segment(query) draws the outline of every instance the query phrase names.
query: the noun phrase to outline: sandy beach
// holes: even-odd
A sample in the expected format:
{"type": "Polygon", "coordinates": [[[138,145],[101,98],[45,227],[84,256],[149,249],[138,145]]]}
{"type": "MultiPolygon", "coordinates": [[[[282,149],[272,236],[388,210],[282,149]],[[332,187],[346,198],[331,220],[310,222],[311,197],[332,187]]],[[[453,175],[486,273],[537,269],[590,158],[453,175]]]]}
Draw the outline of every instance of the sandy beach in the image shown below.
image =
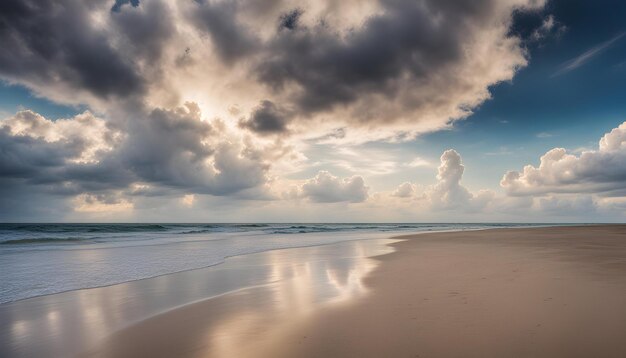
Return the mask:
{"type": "Polygon", "coordinates": [[[295,310],[297,302],[277,301],[272,287],[255,288],[186,306],[154,317],[117,332],[86,356],[117,357],[147,356],[156,357],[186,356],[193,357],[537,357],[623,357],[626,353],[626,342],[623,338],[626,330],[626,225],[505,229],[426,234],[402,237],[403,241],[393,243],[396,252],[375,257],[378,266],[363,280],[368,294],[335,304],[313,305],[307,310],[295,310]],[[275,309],[282,305],[289,309],[275,309]]]}

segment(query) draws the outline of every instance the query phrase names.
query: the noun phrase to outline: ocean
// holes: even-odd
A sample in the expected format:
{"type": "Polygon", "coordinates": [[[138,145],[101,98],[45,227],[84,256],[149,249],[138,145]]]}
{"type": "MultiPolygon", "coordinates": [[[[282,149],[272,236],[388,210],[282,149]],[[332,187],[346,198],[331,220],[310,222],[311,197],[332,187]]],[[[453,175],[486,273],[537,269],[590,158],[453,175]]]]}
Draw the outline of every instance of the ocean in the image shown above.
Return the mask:
{"type": "Polygon", "coordinates": [[[278,249],[324,245],[354,240],[387,238],[394,235],[433,231],[470,230],[499,227],[539,226],[534,224],[298,224],[252,224],[0,224],[0,304],[39,296],[80,289],[106,286],[216,265],[231,257],[278,249]]]}

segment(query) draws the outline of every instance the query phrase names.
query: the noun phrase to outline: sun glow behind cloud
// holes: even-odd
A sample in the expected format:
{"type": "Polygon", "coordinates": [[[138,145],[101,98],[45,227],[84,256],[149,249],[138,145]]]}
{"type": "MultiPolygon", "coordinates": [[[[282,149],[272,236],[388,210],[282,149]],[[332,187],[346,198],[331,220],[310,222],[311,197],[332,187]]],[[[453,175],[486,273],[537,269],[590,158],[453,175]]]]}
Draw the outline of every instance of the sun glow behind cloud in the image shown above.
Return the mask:
{"type": "MultiPolygon", "coordinates": [[[[298,2],[282,0],[263,5],[255,1],[202,1],[192,2],[142,1],[113,5],[108,1],[83,2],[74,0],[30,2],[10,1],[0,19],[6,24],[0,32],[0,44],[7,50],[0,54],[0,78],[58,103],[86,107],[85,113],[55,121],[27,109],[6,117],[0,124],[1,163],[4,203],[0,210],[6,215],[26,197],[72,209],[73,214],[133,213],[134,217],[160,217],[162,207],[176,207],[182,219],[194,213],[212,213],[217,206],[228,219],[278,217],[308,210],[306,218],[314,221],[335,215],[351,218],[373,217],[385,210],[398,210],[398,220],[428,220],[433,212],[452,211],[465,214],[499,211],[513,215],[529,208],[540,210],[539,198],[523,199],[521,186],[542,195],[543,208],[563,205],[565,197],[553,198],[555,192],[540,188],[536,181],[550,181],[529,169],[503,180],[503,189],[474,190],[462,183],[463,167],[460,150],[442,150],[437,153],[414,153],[402,146],[430,133],[451,130],[492,97],[493,86],[510,80],[531,61],[527,46],[563,32],[558,18],[541,12],[545,2],[527,0],[456,2],[395,0],[298,2]],[[527,38],[511,30],[516,13],[536,14],[540,22],[527,38]],[[455,167],[460,175],[449,178],[442,169],[455,167]],[[41,26],[26,26],[23,17],[41,26]],[[56,44],[42,49],[40,43],[56,44]]],[[[578,161],[609,156],[600,150],[573,158],[565,154],[553,161],[578,161]]],[[[620,40],[618,35],[573,64],[578,66],[620,40]]],[[[572,180],[586,176],[578,167],[570,169],[572,180]]],[[[539,132],[540,139],[553,140],[551,132],[539,132]]],[[[600,194],[587,186],[579,192],[600,194]]],[[[512,155],[511,150],[503,150],[491,154],[512,155]]],[[[610,158],[621,166],[619,154],[610,158]]],[[[23,211],[25,216],[46,214],[23,211]]],[[[605,199],[591,197],[593,205],[605,199]]],[[[546,153],[548,160],[559,151],[546,153]]]]}

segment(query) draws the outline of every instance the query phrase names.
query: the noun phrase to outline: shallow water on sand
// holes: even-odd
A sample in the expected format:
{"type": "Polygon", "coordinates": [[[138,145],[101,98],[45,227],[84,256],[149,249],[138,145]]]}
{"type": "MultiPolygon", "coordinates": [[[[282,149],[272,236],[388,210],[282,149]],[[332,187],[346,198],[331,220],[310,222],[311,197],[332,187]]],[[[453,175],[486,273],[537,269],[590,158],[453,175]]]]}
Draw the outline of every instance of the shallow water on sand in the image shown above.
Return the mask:
{"type": "Polygon", "coordinates": [[[361,281],[374,267],[376,262],[367,258],[389,252],[393,249],[386,245],[393,240],[377,239],[345,242],[329,245],[270,251],[230,258],[222,265],[170,274],[152,278],[103,287],[73,291],[23,300],[0,305],[0,357],[22,356],[35,357],[72,356],[91,349],[115,331],[177,307],[252,287],[265,287],[272,291],[271,307],[278,310],[288,310],[292,315],[313,309],[318,305],[349,300],[364,294],[366,290],[361,281]]]}

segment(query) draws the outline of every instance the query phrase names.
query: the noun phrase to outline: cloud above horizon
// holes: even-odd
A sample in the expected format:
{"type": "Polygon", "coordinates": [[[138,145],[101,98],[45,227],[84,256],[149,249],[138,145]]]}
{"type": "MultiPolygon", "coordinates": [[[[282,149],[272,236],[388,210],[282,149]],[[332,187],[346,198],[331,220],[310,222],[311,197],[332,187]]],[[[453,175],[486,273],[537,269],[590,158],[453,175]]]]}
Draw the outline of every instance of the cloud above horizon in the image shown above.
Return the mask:
{"type": "Polygon", "coordinates": [[[34,186],[43,187],[48,192],[60,195],[142,195],[153,195],[161,192],[182,191],[214,195],[230,195],[261,186],[266,182],[269,165],[264,159],[270,156],[263,148],[244,141],[235,134],[231,134],[219,121],[210,122],[201,120],[199,109],[194,103],[189,103],[173,110],[155,109],[148,113],[136,113],[139,117],[126,121],[124,128],[96,117],[88,111],[73,118],[54,121],[49,120],[31,111],[24,111],[0,122],[0,166],[5,189],[10,189],[6,195],[19,195],[18,190],[26,190],[34,186]]]}
{"type": "Polygon", "coordinates": [[[315,177],[308,180],[300,186],[301,196],[309,199],[314,202],[323,203],[331,203],[344,202],[357,203],[365,201],[369,195],[369,187],[366,186],[364,180],[361,176],[354,176],[347,178],[341,179],[326,171],[320,171],[315,177]]]}
{"type": "MultiPolygon", "coordinates": [[[[0,82],[26,87],[33,96],[79,109],[81,113],[56,119],[30,108],[18,109],[0,120],[0,193],[4,198],[0,218],[10,217],[11,208],[24,217],[30,216],[23,198],[47,204],[30,208],[46,218],[58,207],[87,219],[108,212],[119,217],[144,210],[164,215],[161,207],[171,205],[187,214],[231,206],[240,212],[281,205],[283,209],[299,205],[349,207],[357,211],[383,204],[416,205],[414,212],[452,211],[466,213],[525,208],[571,208],[572,212],[597,199],[595,195],[614,197],[624,194],[623,125],[602,138],[599,149],[576,156],[558,148],[543,155],[540,166],[506,174],[502,181],[505,197],[491,190],[471,190],[462,183],[465,168],[459,151],[453,149],[397,154],[391,146],[401,145],[429,133],[451,128],[491,98],[494,85],[512,80],[530,61],[528,46],[565,29],[555,16],[543,14],[544,0],[420,0],[312,1],[274,0],[264,3],[251,0],[148,1],[134,0],[6,0],[0,6],[0,82]],[[512,30],[514,18],[521,13],[534,14],[541,22],[526,38],[512,30]],[[590,193],[590,198],[571,203],[567,197],[552,194],[590,193]],[[418,183],[412,172],[432,180],[418,183]],[[524,196],[545,195],[543,203],[524,196]]],[[[619,40],[619,36],[606,43],[598,52],[619,40]]]]}
{"type": "Polygon", "coordinates": [[[437,170],[436,183],[432,185],[420,188],[420,185],[407,182],[403,183],[394,190],[391,194],[392,197],[405,198],[411,198],[420,201],[424,207],[434,211],[449,210],[474,211],[481,211],[491,202],[496,194],[488,190],[483,190],[473,193],[469,190],[461,183],[465,169],[463,164],[461,155],[454,149],[448,149],[441,154],[440,159],[440,164],[437,170]]]}
{"type": "Polygon", "coordinates": [[[530,195],[540,195],[554,193],[593,193],[605,196],[623,196],[626,192],[626,121],[605,135],[599,140],[598,149],[581,151],[580,155],[571,154],[564,148],[553,148],[542,156],[538,167],[530,165],[525,166],[522,171],[511,171],[505,174],[500,183],[509,195],[519,196],[530,195]]]}
{"type": "MultiPolygon", "coordinates": [[[[141,195],[178,195],[184,193],[270,198],[268,188],[282,173],[276,171],[304,158],[302,149],[324,137],[333,142],[355,143],[376,140],[407,140],[421,133],[441,129],[470,114],[475,107],[490,98],[489,86],[512,79],[518,69],[527,64],[527,55],[519,37],[508,32],[514,12],[542,9],[543,1],[530,0],[493,1],[371,0],[356,4],[331,0],[300,3],[278,0],[264,6],[254,1],[201,1],[187,2],[147,1],[7,0],[0,7],[0,80],[27,87],[36,95],[64,104],[84,106],[88,110],[72,118],[51,120],[27,109],[3,120],[0,125],[1,166],[5,192],[16,196],[32,187],[63,197],[82,198],[81,206],[115,197],[124,202],[141,195]]],[[[313,202],[366,201],[369,192],[360,175],[341,180],[322,170],[301,189],[313,202]]]]}

